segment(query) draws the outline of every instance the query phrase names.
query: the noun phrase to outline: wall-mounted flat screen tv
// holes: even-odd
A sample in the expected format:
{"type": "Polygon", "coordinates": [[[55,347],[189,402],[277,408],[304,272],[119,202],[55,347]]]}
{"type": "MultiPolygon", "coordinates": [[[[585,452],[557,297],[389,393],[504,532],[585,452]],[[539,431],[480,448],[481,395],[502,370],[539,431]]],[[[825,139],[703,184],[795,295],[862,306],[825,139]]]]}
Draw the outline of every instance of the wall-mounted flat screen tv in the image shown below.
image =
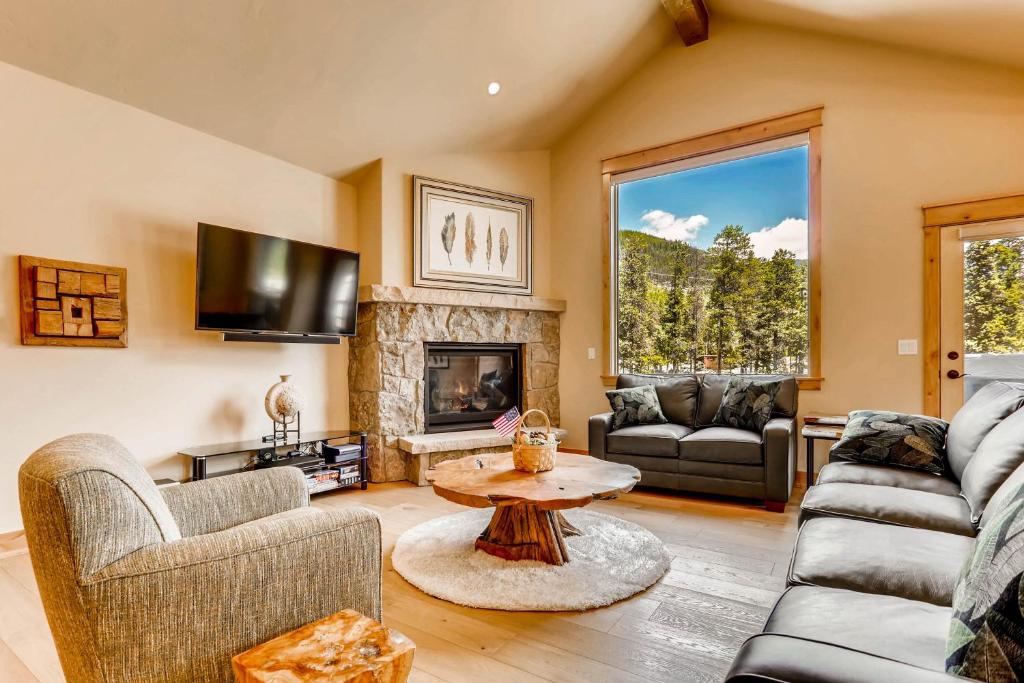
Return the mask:
{"type": "Polygon", "coordinates": [[[200,223],[198,227],[196,304],[196,329],[229,332],[348,336],[355,335],[357,309],[359,254],[354,252],[240,230],[200,223]]]}

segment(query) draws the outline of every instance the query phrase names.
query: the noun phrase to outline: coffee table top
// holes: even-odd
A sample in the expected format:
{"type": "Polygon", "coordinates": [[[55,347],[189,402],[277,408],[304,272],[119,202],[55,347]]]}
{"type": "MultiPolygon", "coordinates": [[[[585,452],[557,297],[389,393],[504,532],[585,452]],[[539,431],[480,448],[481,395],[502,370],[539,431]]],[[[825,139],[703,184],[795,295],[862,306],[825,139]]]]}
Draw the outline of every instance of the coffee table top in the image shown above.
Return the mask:
{"type": "Polygon", "coordinates": [[[535,504],[539,509],[558,510],[585,506],[594,500],[614,498],[630,490],[640,479],[640,471],[632,466],[601,460],[587,456],[558,452],[554,470],[534,474],[515,470],[512,460],[512,453],[480,454],[440,463],[426,474],[426,478],[433,486],[435,493],[448,500],[470,507],[482,508],[523,503],[535,504]]]}
{"type": "Polygon", "coordinates": [[[382,683],[398,683],[406,681],[411,670],[415,647],[414,643],[403,635],[353,610],[347,609],[287,633],[233,657],[232,666],[236,683],[262,683],[268,681],[312,682],[335,681],[378,681],[382,683]]]}

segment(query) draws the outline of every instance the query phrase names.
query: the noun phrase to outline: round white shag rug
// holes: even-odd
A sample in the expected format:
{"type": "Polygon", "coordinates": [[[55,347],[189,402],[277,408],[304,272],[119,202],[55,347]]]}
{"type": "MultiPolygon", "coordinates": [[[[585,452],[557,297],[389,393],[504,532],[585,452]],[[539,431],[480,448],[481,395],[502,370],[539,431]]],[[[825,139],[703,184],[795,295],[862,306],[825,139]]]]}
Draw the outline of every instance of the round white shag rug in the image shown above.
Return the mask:
{"type": "Polygon", "coordinates": [[[392,557],[394,569],[410,583],[430,595],[465,606],[516,611],[576,611],[604,606],[628,597],[649,587],[669,569],[670,558],[661,541],[652,533],[636,524],[600,513],[577,509],[563,512],[568,522],[580,529],[584,535],[566,537],[571,561],[559,567],[536,561],[508,561],[475,549],[474,542],[489,522],[493,508],[471,510],[434,519],[407,530],[396,542],[392,557]]]}

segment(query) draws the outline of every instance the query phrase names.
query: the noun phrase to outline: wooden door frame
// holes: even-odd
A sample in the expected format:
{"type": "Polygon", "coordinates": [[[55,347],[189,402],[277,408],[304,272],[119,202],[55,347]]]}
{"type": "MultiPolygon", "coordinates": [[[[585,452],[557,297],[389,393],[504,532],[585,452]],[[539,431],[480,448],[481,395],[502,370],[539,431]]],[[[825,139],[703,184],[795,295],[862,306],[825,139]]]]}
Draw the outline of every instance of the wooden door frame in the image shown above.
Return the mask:
{"type": "Polygon", "coordinates": [[[924,414],[934,416],[941,415],[941,254],[942,230],[977,223],[1024,218],[1024,193],[947,203],[926,205],[922,207],[924,236],[923,254],[924,260],[923,341],[923,378],[924,414]]]}

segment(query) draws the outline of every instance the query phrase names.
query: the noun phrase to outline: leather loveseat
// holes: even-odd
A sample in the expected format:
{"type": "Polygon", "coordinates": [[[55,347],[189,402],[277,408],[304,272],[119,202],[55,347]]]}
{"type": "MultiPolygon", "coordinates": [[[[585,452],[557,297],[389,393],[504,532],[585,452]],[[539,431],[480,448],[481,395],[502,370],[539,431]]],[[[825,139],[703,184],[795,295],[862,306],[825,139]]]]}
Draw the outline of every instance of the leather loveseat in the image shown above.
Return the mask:
{"type": "Polygon", "coordinates": [[[631,426],[612,431],[612,412],[595,415],[589,420],[589,452],[591,456],[634,466],[641,470],[643,485],[669,489],[763,499],[768,509],[781,512],[792,492],[796,469],[798,386],[793,376],[744,375],[752,378],[782,381],[772,416],[761,433],[711,424],[731,375],[689,374],[667,376],[623,374],[618,377],[617,388],[653,385],[668,423],[631,426]]]}
{"type": "MultiPolygon", "coordinates": [[[[913,682],[965,680],[946,673],[947,641],[954,612],[954,592],[964,588],[960,575],[966,561],[991,562],[991,549],[974,557],[976,548],[1003,534],[1001,523],[1017,529],[1024,521],[1015,500],[1024,483],[1024,384],[1000,382],[988,385],[971,398],[952,420],[946,437],[944,477],[901,467],[830,460],[806,495],[801,508],[801,523],[788,574],[788,587],[774,607],[761,633],[746,641],[735,658],[727,680],[734,683],[758,681],[890,681],[913,682]],[[997,519],[1004,510],[1011,519],[997,519]]],[[[997,593],[1003,591],[1005,582],[1024,571],[1024,552],[1016,552],[993,573],[997,593]]],[[[1002,680],[992,672],[987,680],[1002,680]]]]}

